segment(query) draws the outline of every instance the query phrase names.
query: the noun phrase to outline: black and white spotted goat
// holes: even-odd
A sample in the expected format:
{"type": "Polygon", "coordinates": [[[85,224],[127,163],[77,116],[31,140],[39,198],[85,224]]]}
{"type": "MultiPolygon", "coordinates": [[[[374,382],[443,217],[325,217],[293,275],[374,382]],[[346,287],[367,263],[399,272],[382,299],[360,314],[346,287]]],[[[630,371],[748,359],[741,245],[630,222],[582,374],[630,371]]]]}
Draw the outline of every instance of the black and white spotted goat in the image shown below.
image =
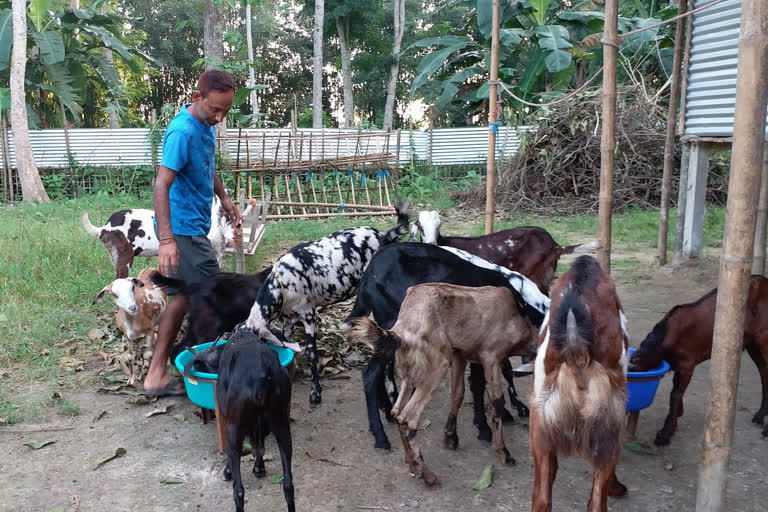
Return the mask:
{"type": "Polygon", "coordinates": [[[261,289],[246,321],[246,326],[252,329],[261,337],[267,339],[280,346],[288,346],[296,351],[295,345],[282,343],[268,328],[269,324],[280,317],[285,322],[302,322],[305,329],[307,345],[307,359],[311,368],[313,382],[310,395],[310,405],[315,406],[320,405],[322,389],[319,382],[315,341],[315,309],[347,299],[354,295],[362,275],[374,255],[380,248],[399,241],[409,230],[408,200],[400,200],[395,207],[398,219],[396,226],[384,233],[366,226],[339,231],[313,242],[304,242],[291,249],[275,263],[271,272],[261,289]]]}

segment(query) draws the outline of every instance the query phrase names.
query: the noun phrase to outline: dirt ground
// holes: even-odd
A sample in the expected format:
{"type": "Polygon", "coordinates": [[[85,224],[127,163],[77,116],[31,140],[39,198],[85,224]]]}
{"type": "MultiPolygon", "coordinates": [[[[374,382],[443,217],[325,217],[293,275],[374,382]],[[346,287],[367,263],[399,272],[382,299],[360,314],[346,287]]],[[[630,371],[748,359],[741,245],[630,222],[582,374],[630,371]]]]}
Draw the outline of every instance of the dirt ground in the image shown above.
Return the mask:
{"type": "MultiPolygon", "coordinates": [[[[217,451],[215,424],[202,425],[193,405],[184,398],[164,398],[151,405],[130,405],[126,396],[97,393],[95,388],[66,396],[80,405],[80,415],[70,418],[55,416],[0,429],[0,509],[12,511],[183,511],[232,509],[232,487],[220,477],[225,460],[217,451]],[[122,446],[127,454],[94,470],[94,464],[122,446]],[[144,416],[149,410],[175,403],[173,415],[144,416]],[[23,444],[54,438],[56,442],[34,452],[23,444]],[[163,484],[166,478],[177,478],[183,483],[163,484]],[[67,430],[29,432],[54,427],[67,430]]],[[[442,426],[447,414],[447,381],[438,391],[423,417],[430,422],[418,433],[427,462],[441,479],[442,487],[431,491],[408,474],[395,427],[385,425],[394,449],[389,453],[375,452],[367,427],[359,370],[351,370],[344,379],[325,380],[322,408],[309,410],[307,380],[296,381],[292,405],[296,509],[326,512],[379,510],[490,511],[529,511],[534,466],[529,450],[527,426],[519,422],[505,427],[506,443],[518,464],[500,466],[488,444],[478,441],[471,423],[471,404],[468,395],[459,418],[460,445],[456,453],[442,448],[442,426]],[[494,464],[493,486],[481,491],[471,489],[487,464],[494,464]]],[[[610,511],[694,511],[708,380],[709,364],[699,366],[685,398],[685,411],[671,445],[648,455],[623,450],[617,476],[630,488],[626,498],[609,500],[610,511]]],[[[709,260],[685,268],[615,272],[618,289],[630,322],[633,347],[637,344],[672,305],[696,299],[715,285],[717,262],[709,260]]],[[[735,435],[727,492],[729,511],[768,511],[765,456],[767,445],[750,419],[761,399],[757,370],[745,354],[742,362],[735,435]]],[[[281,487],[270,482],[281,470],[274,439],[267,439],[267,478],[258,481],[250,471],[253,462],[243,459],[247,510],[285,510],[281,487]]],[[[554,510],[585,509],[592,477],[582,460],[562,458],[554,490],[554,510]]],[[[666,414],[672,376],[663,378],[654,404],[640,415],[638,439],[650,445],[666,414]]],[[[518,379],[518,391],[527,398],[532,378],[518,379]]]]}

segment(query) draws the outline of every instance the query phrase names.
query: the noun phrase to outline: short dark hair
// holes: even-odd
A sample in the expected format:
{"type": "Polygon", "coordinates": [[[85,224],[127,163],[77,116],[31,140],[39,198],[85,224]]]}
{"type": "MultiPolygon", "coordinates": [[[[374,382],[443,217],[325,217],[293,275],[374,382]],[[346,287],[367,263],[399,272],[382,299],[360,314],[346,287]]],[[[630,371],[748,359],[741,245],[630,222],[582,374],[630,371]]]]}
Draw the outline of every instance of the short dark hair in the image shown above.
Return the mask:
{"type": "Polygon", "coordinates": [[[197,88],[203,98],[204,98],[212,91],[226,92],[227,91],[234,91],[236,87],[233,77],[228,72],[220,70],[206,70],[200,77],[198,83],[197,88]]]}

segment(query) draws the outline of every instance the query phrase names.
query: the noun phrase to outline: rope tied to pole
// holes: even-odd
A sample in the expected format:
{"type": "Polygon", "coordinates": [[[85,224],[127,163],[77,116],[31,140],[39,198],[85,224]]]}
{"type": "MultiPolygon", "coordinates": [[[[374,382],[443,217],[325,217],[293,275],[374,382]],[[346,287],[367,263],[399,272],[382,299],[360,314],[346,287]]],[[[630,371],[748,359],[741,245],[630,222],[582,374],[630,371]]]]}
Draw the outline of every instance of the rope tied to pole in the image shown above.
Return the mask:
{"type": "Polygon", "coordinates": [[[487,125],[491,128],[491,132],[493,135],[497,135],[499,131],[499,127],[504,125],[502,121],[495,121],[497,122],[490,123],[487,125]]]}

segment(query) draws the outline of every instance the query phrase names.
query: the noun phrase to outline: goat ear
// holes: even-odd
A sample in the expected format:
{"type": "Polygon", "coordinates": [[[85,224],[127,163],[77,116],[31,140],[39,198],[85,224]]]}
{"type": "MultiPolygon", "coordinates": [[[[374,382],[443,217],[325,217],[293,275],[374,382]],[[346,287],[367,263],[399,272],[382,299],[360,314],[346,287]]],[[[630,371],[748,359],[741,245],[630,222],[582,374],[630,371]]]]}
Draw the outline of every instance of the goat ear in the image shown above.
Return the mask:
{"type": "Polygon", "coordinates": [[[417,242],[418,240],[418,236],[419,228],[417,223],[413,223],[411,226],[410,233],[409,242],[417,242]]]}
{"type": "Polygon", "coordinates": [[[110,284],[109,286],[104,287],[97,295],[92,302],[92,305],[94,305],[101,302],[103,299],[106,293],[110,288],[110,284]]]}
{"type": "Polygon", "coordinates": [[[135,287],[144,287],[144,283],[140,280],[136,278],[132,278],[133,283],[135,287]]]}

